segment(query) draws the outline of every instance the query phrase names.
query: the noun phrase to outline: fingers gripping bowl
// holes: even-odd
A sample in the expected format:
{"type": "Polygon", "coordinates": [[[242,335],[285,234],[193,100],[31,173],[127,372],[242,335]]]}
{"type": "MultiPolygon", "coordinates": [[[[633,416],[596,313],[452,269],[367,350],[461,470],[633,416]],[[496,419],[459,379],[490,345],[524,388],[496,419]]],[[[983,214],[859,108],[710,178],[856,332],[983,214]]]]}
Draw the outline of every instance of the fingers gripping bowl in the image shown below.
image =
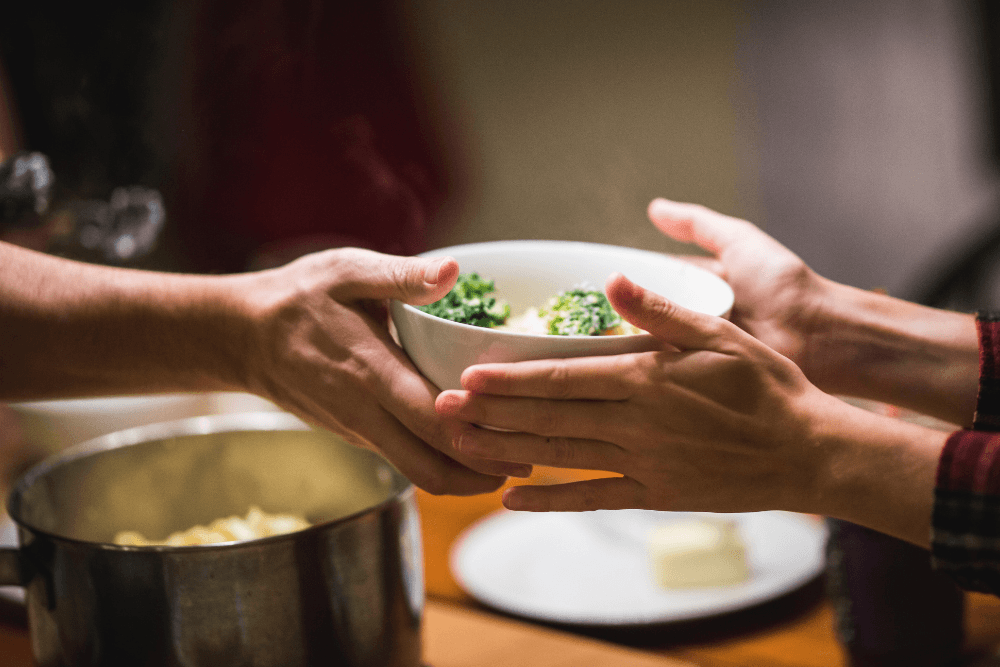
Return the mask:
{"type": "MultiPolygon", "coordinates": [[[[501,241],[447,247],[425,253],[424,257],[452,256],[456,259],[462,272],[474,272],[495,282],[495,296],[507,302],[513,315],[544,304],[556,294],[583,284],[602,290],[608,277],[616,272],[686,308],[711,315],[727,316],[733,305],[733,292],[726,282],[708,271],[677,258],[655,252],[602,244],[562,241],[501,241]]],[[[436,317],[400,301],[392,301],[391,312],[401,345],[419,370],[441,389],[461,389],[461,373],[469,366],[482,363],[621,354],[652,349],[656,340],[648,333],[608,336],[558,336],[473,326],[436,317]]]]}

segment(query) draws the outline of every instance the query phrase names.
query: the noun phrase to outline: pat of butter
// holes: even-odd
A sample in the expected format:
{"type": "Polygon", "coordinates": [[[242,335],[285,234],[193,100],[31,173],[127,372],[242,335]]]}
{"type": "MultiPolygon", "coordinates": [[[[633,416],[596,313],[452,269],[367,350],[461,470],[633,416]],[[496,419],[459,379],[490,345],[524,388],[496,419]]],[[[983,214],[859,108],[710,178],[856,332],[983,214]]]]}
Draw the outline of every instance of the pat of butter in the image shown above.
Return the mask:
{"type": "Polygon", "coordinates": [[[669,589],[733,586],[747,581],[749,577],[745,546],[740,538],[736,525],[732,521],[695,519],[668,523],[654,529],[650,534],[649,547],[655,579],[660,586],[669,589]]]}

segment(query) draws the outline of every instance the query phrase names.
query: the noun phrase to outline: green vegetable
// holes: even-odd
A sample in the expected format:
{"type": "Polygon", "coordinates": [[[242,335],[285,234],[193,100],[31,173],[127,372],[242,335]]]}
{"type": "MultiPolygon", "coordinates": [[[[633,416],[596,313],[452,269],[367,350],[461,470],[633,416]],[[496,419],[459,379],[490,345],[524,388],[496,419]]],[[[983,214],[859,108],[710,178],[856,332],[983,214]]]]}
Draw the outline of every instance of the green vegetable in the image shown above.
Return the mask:
{"type": "Polygon", "coordinates": [[[606,331],[621,324],[622,320],[612,307],[603,292],[579,287],[561,293],[539,312],[542,317],[548,320],[549,335],[600,335],[606,331]]]}
{"type": "Polygon", "coordinates": [[[486,296],[495,291],[494,281],[481,278],[477,273],[459,274],[456,284],[446,296],[437,302],[418,308],[426,313],[449,320],[472,325],[490,328],[504,324],[510,314],[509,305],[491,296],[486,296]]]}

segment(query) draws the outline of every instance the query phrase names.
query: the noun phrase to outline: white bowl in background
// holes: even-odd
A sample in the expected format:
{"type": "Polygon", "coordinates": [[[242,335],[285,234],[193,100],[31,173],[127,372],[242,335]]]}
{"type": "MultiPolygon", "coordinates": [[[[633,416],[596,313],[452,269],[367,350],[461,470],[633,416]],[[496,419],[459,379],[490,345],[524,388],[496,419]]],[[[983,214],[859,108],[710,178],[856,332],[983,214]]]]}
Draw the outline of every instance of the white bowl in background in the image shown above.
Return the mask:
{"type": "Polygon", "coordinates": [[[228,414],[254,412],[276,412],[284,411],[272,402],[257,395],[241,392],[212,392],[209,396],[212,407],[211,414],[228,414]]]}
{"type": "MultiPolygon", "coordinates": [[[[495,280],[495,296],[510,304],[512,317],[519,315],[532,306],[541,306],[559,292],[583,284],[602,291],[609,275],[619,271],[634,282],[689,309],[716,316],[728,317],[735,296],[727,283],[707,270],[663,253],[602,244],[564,241],[499,241],[447,247],[423,253],[422,257],[452,256],[457,260],[462,273],[476,272],[484,278],[495,280]]],[[[401,345],[421,373],[441,389],[459,389],[461,373],[469,366],[482,363],[619,354],[648,350],[657,345],[656,340],[649,334],[614,336],[555,336],[507,331],[474,326],[445,320],[398,301],[391,302],[392,319],[401,345]]]]}
{"type": "Polygon", "coordinates": [[[137,426],[207,414],[212,410],[209,394],[189,393],[163,394],[45,400],[7,404],[18,414],[27,441],[45,453],[52,453],[101,435],[137,426]]]}
{"type": "Polygon", "coordinates": [[[6,404],[17,414],[27,442],[47,455],[102,435],[134,427],[198,416],[240,412],[274,411],[279,409],[272,403],[254,395],[237,392],[204,392],[200,393],[176,393],[48,400],[6,404]]]}

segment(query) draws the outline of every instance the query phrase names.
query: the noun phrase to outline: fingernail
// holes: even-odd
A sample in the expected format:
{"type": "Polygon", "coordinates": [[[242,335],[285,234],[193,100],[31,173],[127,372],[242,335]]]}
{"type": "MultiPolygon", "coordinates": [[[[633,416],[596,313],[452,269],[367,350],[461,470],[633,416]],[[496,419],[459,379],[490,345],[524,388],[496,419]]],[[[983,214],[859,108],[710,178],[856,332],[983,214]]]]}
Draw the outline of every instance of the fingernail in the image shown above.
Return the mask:
{"type": "Polygon", "coordinates": [[[642,296],[642,290],[626,276],[620,272],[616,272],[609,277],[608,286],[612,286],[619,297],[629,300],[634,300],[642,296]]]}
{"type": "Polygon", "coordinates": [[[468,391],[475,391],[481,389],[481,385],[478,371],[470,366],[463,371],[460,377],[460,381],[462,388],[468,391]]]}
{"type": "Polygon", "coordinates": [[[514,488],[509,488],[502,493],[502,503],[507,509],[515,511],[521,510],[524,506],[514,488]]]}
{"type": "Polygon", "coordinates": [[[458,394],[456,390],[445,390],[435,399],[435,408],[438,413],[443,416],[453,416],[457,414],[462,405],[462,397],[458,394]]]}
{"type": "Polygon", "coordinates": [[[439,258],[428,265],[425,269],[424,280],[430,284],[436,284],[439,280],[441,269],[447,260],[447,258],[439,258]]]}
{"type": "Polygon", "coordinates": [[[460,453],[474,455],[480,452],[481,450],[472,434],[472,429],[464,428],[459,433],[455,441],[455,447],[460,453]]]}
{"type": "Polygon", "coordinates": [[[522,479],[530,477],[532,471],[532,467],[528,465],[514,465],[506,469],[507,476],[512,477],[520,478],[522,479]]]}

